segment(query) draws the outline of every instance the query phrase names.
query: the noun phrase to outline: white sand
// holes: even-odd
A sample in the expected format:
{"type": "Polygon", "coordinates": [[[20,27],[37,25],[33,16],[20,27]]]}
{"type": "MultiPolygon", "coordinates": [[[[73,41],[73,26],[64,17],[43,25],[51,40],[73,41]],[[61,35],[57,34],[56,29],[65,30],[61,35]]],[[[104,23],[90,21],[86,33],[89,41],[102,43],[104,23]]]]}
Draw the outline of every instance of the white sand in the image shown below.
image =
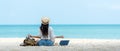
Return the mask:
{"type": "MultiPolygon", "coordinates": [[[[19,46],[20,42],[21,44],[24,39],[25,38],[0,38],[0,51],[120,51],[120,40],[110,39],[67,39],[65,40],[70,40],[70,42],[68,46],[26,46],[28,47],[19,46]]],[[[58,42],[62,39],[56,39],[56,42],[58,42]]]]}

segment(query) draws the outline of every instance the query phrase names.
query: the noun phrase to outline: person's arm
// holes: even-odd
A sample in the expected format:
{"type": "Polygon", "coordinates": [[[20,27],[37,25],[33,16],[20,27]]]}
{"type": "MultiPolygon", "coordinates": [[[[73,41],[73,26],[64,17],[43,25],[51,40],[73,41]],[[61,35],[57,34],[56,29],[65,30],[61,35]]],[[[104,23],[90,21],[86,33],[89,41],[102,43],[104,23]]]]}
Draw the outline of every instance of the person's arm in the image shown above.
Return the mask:
{"type": "MultiPolygon", "coordinates": [[[[55,36],[55,38],[64,38],[64,36],[55,36]]],[[[34,38],[42,38],[39,36],[31,36],[34,38]]]]}
{"type": "Polygon", "coordinates": [[[42,38],[39,36],[31,36],[34,38],[42,38]]]}
{"type": "Polygon", "coordinates": [[[55,38],[64,38],[64,36],[55,36],[55,38]]]}
{"type": "Polygon", "coordinates": [[[39,36],[33,36],[29,34],[28,33],[28,37],[37,38],[42,38],[39,36]]]}

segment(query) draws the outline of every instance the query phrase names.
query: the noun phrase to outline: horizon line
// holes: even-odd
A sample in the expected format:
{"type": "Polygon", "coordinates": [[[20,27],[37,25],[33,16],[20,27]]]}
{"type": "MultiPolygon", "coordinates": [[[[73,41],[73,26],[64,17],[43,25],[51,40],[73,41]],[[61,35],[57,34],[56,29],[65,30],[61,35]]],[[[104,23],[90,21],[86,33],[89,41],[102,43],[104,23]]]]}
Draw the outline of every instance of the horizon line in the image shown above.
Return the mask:
{"type": "MultiPolygon", "coordinates": [[[[120,25],[120,24],[49,24],[52,25],[120,25]]],[[[40,24],[0,24],[1,25],[42,25],[40,24]]]]}

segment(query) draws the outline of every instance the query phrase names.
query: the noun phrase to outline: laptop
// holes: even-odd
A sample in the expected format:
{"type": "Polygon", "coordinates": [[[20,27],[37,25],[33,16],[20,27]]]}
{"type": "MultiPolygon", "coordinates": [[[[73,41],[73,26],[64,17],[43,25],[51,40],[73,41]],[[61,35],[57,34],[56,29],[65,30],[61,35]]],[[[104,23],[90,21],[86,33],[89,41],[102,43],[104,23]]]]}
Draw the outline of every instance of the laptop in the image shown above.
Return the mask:
{"type": "Polygon", "coordinates": [[[59,44],[62,46],[65,46],[69,44],[69,40],[61,40],[59,44]]]}

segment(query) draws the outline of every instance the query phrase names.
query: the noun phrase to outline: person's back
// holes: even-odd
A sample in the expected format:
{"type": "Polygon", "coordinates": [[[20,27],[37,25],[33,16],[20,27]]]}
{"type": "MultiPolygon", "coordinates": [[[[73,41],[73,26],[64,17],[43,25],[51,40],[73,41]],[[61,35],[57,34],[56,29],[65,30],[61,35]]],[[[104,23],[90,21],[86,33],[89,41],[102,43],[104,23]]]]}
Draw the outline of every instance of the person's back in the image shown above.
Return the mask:
{"type": "Polygon", "coordinates": [[[42,40],[38,41],[38,45],[41,46],[52,46],[54,43],[55,38],[53,32],[52,27],[49,26],[49,18],[45,17],[41,19],[42,23],[40,27],[40,35],[41,39],[42,40]]]}
{"type": "Polygon", "coordinates": [[[54,40],[55,36],[56,35],[54,35],[52,27],[49,27],[48,30],[48,36],[46,37],[43,36],[41,31],[40,30],[40,35],[41,39],[49,39],[53,41],[54,43],[55,38],[54,40]]]}

